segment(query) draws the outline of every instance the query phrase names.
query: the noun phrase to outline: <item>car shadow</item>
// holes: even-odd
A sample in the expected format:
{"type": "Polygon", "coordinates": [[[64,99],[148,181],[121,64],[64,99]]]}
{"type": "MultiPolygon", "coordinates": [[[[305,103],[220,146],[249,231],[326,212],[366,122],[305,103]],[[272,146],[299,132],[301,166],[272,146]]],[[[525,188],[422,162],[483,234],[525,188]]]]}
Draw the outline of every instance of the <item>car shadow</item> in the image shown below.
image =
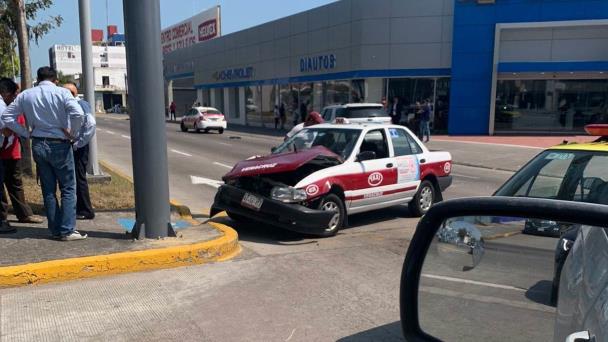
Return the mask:
{"type": "Polygon", "coordinates": [[[556,306],[551,303],[550,297],[551,295],[552,282],[548,280],[541,280],[528,289],[525,294],[526,298],[536,303],[545,305],[550,306],[556,306]]]}
{"type": "MultiPolygon", "coordinates": [[[[216,217],[211,219],[212,221],[228,225],[237,231],[239,236],[239,240],[252,242],[281,245],[314,244],[318,240],[326,238],[291,231],[279,228],[266,224],[252,221],[248,222],[238,222],[233,220],[228,217],[216,217]]],[[[381,209],[371,212],[352,215],[348,219],[348,225],[339,231],[338,235],[347,233],[351,229],[375,225],[397,219],[408,218],[415,218],[409,211],[407,206],[395,206],[387,208],[381,209]]]]}
{"type": "Polygon", "coordinates": [[[348,336],[341,338],[336,341],[340,342],[349,342],[372,341],[405,341],[402,335],[401,325],[400,320],[392,323],[377,327],[367,330],[348,336]]]}

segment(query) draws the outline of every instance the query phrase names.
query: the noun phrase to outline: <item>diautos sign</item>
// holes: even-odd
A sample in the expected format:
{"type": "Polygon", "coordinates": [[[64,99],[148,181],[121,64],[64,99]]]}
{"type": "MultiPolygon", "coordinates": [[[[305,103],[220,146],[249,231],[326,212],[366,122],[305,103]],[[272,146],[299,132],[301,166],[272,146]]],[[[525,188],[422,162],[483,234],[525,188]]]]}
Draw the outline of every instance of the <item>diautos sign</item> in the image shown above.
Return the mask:
{"type": "Polygon", "coordinates": [[[313,72],[317,71],[330,70],[335,68],[337,63],[336,57],[333,53],[328,55],[324,55],[309,57],[304,57],[300,59],[300,72],[313,72]]]}
{"type": "Polygon", "coordinates": [[[237,68],[224,70],[212,73],[212,78],[216,81],[227,81],[234,80],[249,79],[254,76],[254,67],[245,67],[243,68],[237,68]]]}

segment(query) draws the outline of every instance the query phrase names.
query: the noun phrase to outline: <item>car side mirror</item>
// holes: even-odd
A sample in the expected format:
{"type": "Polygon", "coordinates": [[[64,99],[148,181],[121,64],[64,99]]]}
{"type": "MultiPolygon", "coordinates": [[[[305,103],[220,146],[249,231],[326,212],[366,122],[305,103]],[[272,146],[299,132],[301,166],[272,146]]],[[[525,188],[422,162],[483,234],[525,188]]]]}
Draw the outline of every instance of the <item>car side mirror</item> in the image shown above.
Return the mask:
{"type": "Polygon", "coordinates": [[[357,162],[363,162],[363,161],[376,159],[376,153],[372,151],[364,151],[357,154],[356,159],[357,162]]]}
{"type": "MultiPolygon", "coordinates": [[[[406,341],[478,341],[499,340],[509,335],[514,340],[547,340],[564,341],[570,335],[579,331],[570,322],[582,320],[589,315],[603,316],[595,308],[608,303],[601,290],[608,284],[608,275],[601,282],[590,275],[597,270],[608,268],[608,238],[605,232],[608,220],[606,205],[535,198],[518,198],[497,196],[448,200],[434,205],[419,222],[408,247],[401,274],[400,295],[401,330],[406,341]],[[576,230],[574,235],[555,238],[544,224],[534,228],[528,223],[533,220],[576,230]],[[589,306],[578,300],[583,294],[590,297],[589,306]],[[589,283],[597,284],[597,291],[589,292],[589,283]],[[588,277],[582,270],[588,270],[588,277]]],[[[586,327],[592,335],[608,322],[605,318],[593,317],[599,323],[586,327]]]]}

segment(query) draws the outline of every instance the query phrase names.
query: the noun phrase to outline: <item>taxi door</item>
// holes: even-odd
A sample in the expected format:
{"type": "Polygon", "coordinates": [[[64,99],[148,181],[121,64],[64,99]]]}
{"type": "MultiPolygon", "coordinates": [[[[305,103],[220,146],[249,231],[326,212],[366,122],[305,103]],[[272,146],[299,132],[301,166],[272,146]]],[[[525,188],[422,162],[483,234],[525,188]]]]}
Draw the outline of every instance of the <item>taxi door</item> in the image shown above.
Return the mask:
{"type": "Polygon", "coordinates": [[[387,132],[384,128],[369,130],[365,135],[360,145],[357,154],[364,152],[373,152],[375,158],[366,160],[355,161],[356,169],[357,172],[348,181],[349,185],[349,191],[346,191],[345,196],[349,205],[349,213],[353,213],[376,209],[384,206],[387,196],[391,196],[397,182],[397,171],[396,162],[392,155],[388,141],[387,132]]]}
{"type": "Polygon", "coordinates": [[[390,127],[388,129],[390,140],[390,144],[393,151],[397,173],[395,185],[390,194],[386,196],[385,200],[392,201],[408,200],[415,196],[418,187],[420,183],[420,168],[418,155],[421,151],[416,145],[412,144],[413,141],[406,130],[401,128],[390,127]]]}

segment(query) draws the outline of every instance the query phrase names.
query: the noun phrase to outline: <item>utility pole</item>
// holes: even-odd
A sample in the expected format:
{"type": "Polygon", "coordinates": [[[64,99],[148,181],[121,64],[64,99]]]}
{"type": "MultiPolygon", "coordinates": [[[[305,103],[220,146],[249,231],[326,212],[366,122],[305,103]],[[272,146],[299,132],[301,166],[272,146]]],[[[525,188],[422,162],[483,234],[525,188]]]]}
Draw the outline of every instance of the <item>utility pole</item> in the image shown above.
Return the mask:
{"type": "MultiPolygon", "coordinates": [[[[89,103],[91,107],[92,115],[95,116],[96,107],[95,102],[94,88],[95,84],[94,79],[94,71],[92,63],[92,41],[91,34],[90,11],[90,0],[79,0],[80,39],[81,47],[82,75],[82,81],[81,86],[83,87],[85,100],[89,103]]],[[[97,153],[97,139],[95,133],[89,143],[89,159],[88,170],[90,174],[97,176],[102,175],[99,167],[97,153]]]]}
{"type": "Polygon", "coordinates": [[[132,233],[135,238],[153,238],[175,236],[170,220],[168,175],[167,144],[164,116],[163,75],[160,36],[160,7],[159,0],[123,0],[123,5],[126,41],[131,139],[136,212],[136,222],[132,233]]]}

